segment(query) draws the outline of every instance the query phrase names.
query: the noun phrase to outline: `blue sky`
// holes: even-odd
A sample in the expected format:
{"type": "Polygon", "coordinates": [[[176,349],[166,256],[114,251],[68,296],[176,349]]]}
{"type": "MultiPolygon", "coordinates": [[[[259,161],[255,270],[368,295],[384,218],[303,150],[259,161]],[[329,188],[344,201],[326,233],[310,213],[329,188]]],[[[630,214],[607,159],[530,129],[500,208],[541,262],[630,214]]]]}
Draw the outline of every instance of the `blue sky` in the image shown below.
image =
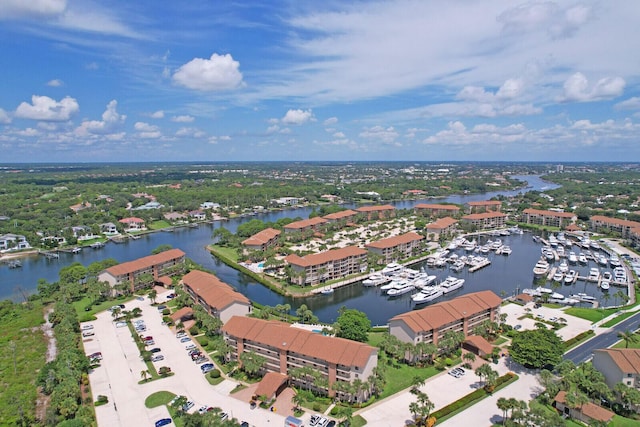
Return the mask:
{"type": "Polygon", "coordinates": [[[460,0],[456,1],[399,0],[377,1],[186,1],[0,0],[0,144],[2,162],[347,160],[624,161],[640,161],[640,2],[635,0],[567,1],[460,0]]]}

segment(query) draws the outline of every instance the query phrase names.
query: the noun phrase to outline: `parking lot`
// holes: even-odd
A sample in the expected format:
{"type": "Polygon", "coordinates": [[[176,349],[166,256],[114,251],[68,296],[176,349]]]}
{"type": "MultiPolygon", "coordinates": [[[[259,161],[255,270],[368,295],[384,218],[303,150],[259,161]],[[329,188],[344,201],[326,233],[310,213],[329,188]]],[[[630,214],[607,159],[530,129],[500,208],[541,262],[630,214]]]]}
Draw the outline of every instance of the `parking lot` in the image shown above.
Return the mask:
{"type": "MultiPolygon", "coordinates": [[[[142,372],[148,370],[142,359],[128,327],[117,327],[109,311],[98,313],[96,321],[84,323],[93,325],[94,335],[83,339],[86,354],[102,353],[101,365],[89,373],[89,378],[94,399],[99,395],[106,395],[109,400],[108,404],[94,408],[99,426],[154,426],[157,420],[170,416],[166,407],[146,408],[144,402],[148,396],[158,391],[168,391],[178,395],[183,395],[195,403],[189,412],[195,412],[202,406],[218,407],[231,416],[255,426],[263,426],[265,423],[283,425],[285,416],[259,408],[250,411],[248,402],[241,401],[228,394],[238,385],[234,381],[226,380],[215,386],[209,385],[200,368],[201,364],[197,364],[192,360],[185,347],[196,342],[181,342],[176,337],[174,331],[162,323],[161,313],[151,305],[149,299],[128,301],[124,310],[131,310],[136,307],[141,308],[146,330],[141,333],[145,336],[152,336],[154,343],[152,347],[160,348],[163,360],[154,363],[156,370],[163,366],[170,367],[174,375],[142,384],[138,384],[142,379],[142,372]]],[[[164,301],[163,295],[159,294],[157,301],[164,301]]]]}
{"type": "MultiPolygon", "coordinates": [[[[531,302],[523,306],[513,303],[504,305],[500,308],[500,312],[507,314],[506,323],[513,326],[520,325],[520,330],[527,330],[536,329],[535,323],[542,322],[542,323],[556,321],[561,318],[566,320],[566,325],[555,332],[565,341],[591,328],[591,322],[587,320],[568,315],[560,308],[550,308],[543,305],[538,308],[534,308],[534,303],[531,302]],[[533,318],[521,318],[529,313],[533,318]]],[[[551,328],[550,324],[546,325],[551,328]]]]}

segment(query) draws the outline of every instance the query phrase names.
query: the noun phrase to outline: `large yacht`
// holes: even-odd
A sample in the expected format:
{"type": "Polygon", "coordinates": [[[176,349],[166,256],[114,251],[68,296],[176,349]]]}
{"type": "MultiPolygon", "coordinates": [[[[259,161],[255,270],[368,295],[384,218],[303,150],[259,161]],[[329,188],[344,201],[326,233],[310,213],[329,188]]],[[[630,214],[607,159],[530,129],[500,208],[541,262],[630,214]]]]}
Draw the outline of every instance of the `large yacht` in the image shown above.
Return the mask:
{"type": "Polygon", "coordinates": [[[388,290],[387,295],[391,297],[399,296],[412,291],[415,289],[415,285],[413,285],[413,283],[409,281],[405,281],[388,290]]]}
{"type": "Polygon", "coordinates": [[[578,258],[575,252],[572,251],[569,253],[568,260],[570,264],[575,264],[578,262],[578,258]]]}
{"type": "Polygon", "coordinates": [[[545,260],[541,258],[536,264],[533,269],[533,273],[535,277],[540,277],[546,275],[549,271],[550,267],[549,263],[545,260]]]}
{"type": "Polygon", "coordinates": [[[457,278],[452,276],[448,276],[443,282],[441,282],[439,286],[440,286],[445,294],[452,292],[460,288],[464,285],[465,279],[457,278]]]}
{"type": "Polygon", "coordinates": [[[414,303],[419,304],[426,303],[434,300],[444,295],[443,289],[438,286],[430,286],[426,288],[415,294],[411,297],[414,303]]]}
{"type": "Polygon", "coordinates": [[[372,274],[366,279],[362,282],[363,286],[369,287],[376,286],[380,285],[389,281],[389,277],[385,275],[380,272],[377,272],[372,274]]]}
{"type": "Polygon", "coordinates": [[[574,283],[573,282],[576,280],[577,275],[577,271],[572,269],[566,274],[564,280],[565,284],[569,285],[574,283]]]}

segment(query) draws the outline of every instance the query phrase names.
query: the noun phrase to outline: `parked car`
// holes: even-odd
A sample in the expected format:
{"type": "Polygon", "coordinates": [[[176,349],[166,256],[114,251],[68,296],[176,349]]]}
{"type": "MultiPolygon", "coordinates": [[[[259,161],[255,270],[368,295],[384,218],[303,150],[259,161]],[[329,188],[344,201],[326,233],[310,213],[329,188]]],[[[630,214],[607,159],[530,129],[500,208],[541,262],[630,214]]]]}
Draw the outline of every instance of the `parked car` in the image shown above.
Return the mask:
{"type": "Polygon", "coordinates": [[[96,352],[89,355],[88,356],[89,359],[93,359],[102,360],[103,358],[102,353],[100,352],[96,352]]]}
{"type": "Polygon", "coordinates": [[[161,349],[156,347],[149,350],[152,353],[157,353],[161,351],[161,349]]]}
{"type": "Polygon", "coordinates": [[[155,427],[162,427],[172,423],[172,419],[170,418],[164,418],[155,422],[155,427]]]}
{"type": "Polygon", "coordinates": [[[203,414],[205,413],[213,410],[213,407],[204,405],[205,406],[201,406],[198,410],[198,413],[203,414]]]}
{"type": "Polygon", "coordinates": [[[161,354],[156,354],[152,356],[151,360],[152,362],[156,362],[164,360],[164,356],[161,354]]]}
{"type": "Polygon", "coordinates": [[[187,344],[185,347],[186,350],[191,350],[196,348],[196,345],[193,343],[189,343],[191,344],[187,344]]]}
{"type": "Polygon", "coordinates": [[[186,332],[182,331],[183,332],[179,332],[176,334],[176,338],[181,339],[185,337],[187,337],[187,336],[186,332]]]}
{"type": "Polygon", "coordinates": [[[166,297],[167,299],[171,299],[175,298],[175,293],[170,293],[172,294],[168,294],[166,297]]]}
{"type": "Polygon", "coordinates": [[[186,412],[190,410],[190,409],[194,407],[195,403],[192,401],[187,401],[183,406],[182,408],[184,412],[186,412]]]}
{"type": "Polygon", "coordinates": [[[91,330],[95,327],[91,324],[85,324],[81,326],[81,330],[85,331],[86,330],[91,330]]]}
{"type": "Polygon", "coordinates": [[[146,346],[150,346],[155,345],[155,341],[153,340],[147,340],[149,341],[145,341],[144,344],[146,346]]]}
{"type": "Polygon", "coordinates": [[[183,343],[189,342],[192,341],[190,337],[185,336],[185,337],[180,338],[180,342],[183,343]]]}
{"type": "Polygon", "coordinates": [[[157,307],[158,311],[161,311],[165,309],[166,308],[168,307],[165,305],[160,305],[158,306],[157,307]]]}
{"type": "Polygon", "coordinates": [[[82,334],[83,337],[88,337],[93,336],[95,335],[94,331],[90,330],[86,331],[83,331],[82,334]]]}
{"type": "Polygon", "coordinates": [[[207,363],[202,365],[201,364],[200,368],[203,373],[207,373],[214,369],[215,368],[213,364],[211,363],[207,363]]]}
{"type": "Polygon", "coordinates": [[[126,327],[127,325],[127,323],[122,321],[118,321],[120,322],[116,322],[115,325],[118,328],[126,327]]]}
{"type": "Polygon", "coordinates": [[[207,362],[209,359],[207,357],[203,356],[194,360],[196,364],[201,364],[207,362]]]}

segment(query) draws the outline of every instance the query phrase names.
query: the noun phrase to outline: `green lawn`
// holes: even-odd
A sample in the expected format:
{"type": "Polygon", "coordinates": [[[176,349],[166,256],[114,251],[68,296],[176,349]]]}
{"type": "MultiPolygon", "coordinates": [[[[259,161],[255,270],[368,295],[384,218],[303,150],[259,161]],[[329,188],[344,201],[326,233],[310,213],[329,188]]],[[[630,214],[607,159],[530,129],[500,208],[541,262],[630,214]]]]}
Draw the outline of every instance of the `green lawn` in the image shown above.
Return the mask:
{"type": "Polygon", "coordinates": [[[374,347],[379,347],[380,344],[383,340],[386,335],[388,335],[388,331],[384,331],[386,332],[369,332],[368,335],[368,339],[367,344],[368,344],[374,347]]]}
{"type": "Polygon", "coordinates": [[[154,230],[156,230],[171,227],[171,224],[165,220],[158,220],[160,221],[156,221],[152,222],[149,226],[149,229],[154,230]]]}
{"type": "Polygon", "coordinates": [[[597,309],[577,307],[572,307],[565,310],[565,314],[588,320],[594,323],[601,320],[606,317],[614,313],[619,310],[617,308],[607,309],[597,309]]]}
{"type": "MultiPolygon", "coordinates": [[[[640,333],[636,333],[632,336],[637,340],[634,342],[629,342],[628,344],[628,348],[639,349],[640,349],[640,333]]],[[[617,348],[625,348],[625,342],[623,341],[619,341],[612,347],[617,348]]]]}
{"type": "Polygon", "coordinates": [[[620,315],[602,324],[602,326],[608,328],[614,326],[620,322],[635,314],[635,312],[631,311],[633,312],[627,312],[620,315]]]}
{"type": "Polygon", "coordinates": [[[148,408],[152,408],[157,407],[163,405],[167,405],[175,396],[175,394],[168,391],[160,391],[152,394],[147,397],[145,401],[145,406],[148,408]]]}
{"type": "Polygon", "coordinates": [[[215,252],[219,253],[223,256],[237,263],[238,259],[237,249],[233,248],[225,247],[214,245],[210,246],[215,252]]]}
{"type": "Polygon", "coordinates": [[[640,421],[636,420],[633,420],[617,415],[616,414],[609,425],[609,427],[636,427],[640,426],[640,421]]]}
{"type": "Polygon", "coordinates": [[[401,364],[396,367],[388,367],[386,377],[387,382],[379,398],[381,400],[409,387],[413,385],[414,378],[418,377],[422,379],[426,379],[432,377],[440,372],[435,367],[431,366],[423,368],[410,366],[403,364],[401,364]]]}

